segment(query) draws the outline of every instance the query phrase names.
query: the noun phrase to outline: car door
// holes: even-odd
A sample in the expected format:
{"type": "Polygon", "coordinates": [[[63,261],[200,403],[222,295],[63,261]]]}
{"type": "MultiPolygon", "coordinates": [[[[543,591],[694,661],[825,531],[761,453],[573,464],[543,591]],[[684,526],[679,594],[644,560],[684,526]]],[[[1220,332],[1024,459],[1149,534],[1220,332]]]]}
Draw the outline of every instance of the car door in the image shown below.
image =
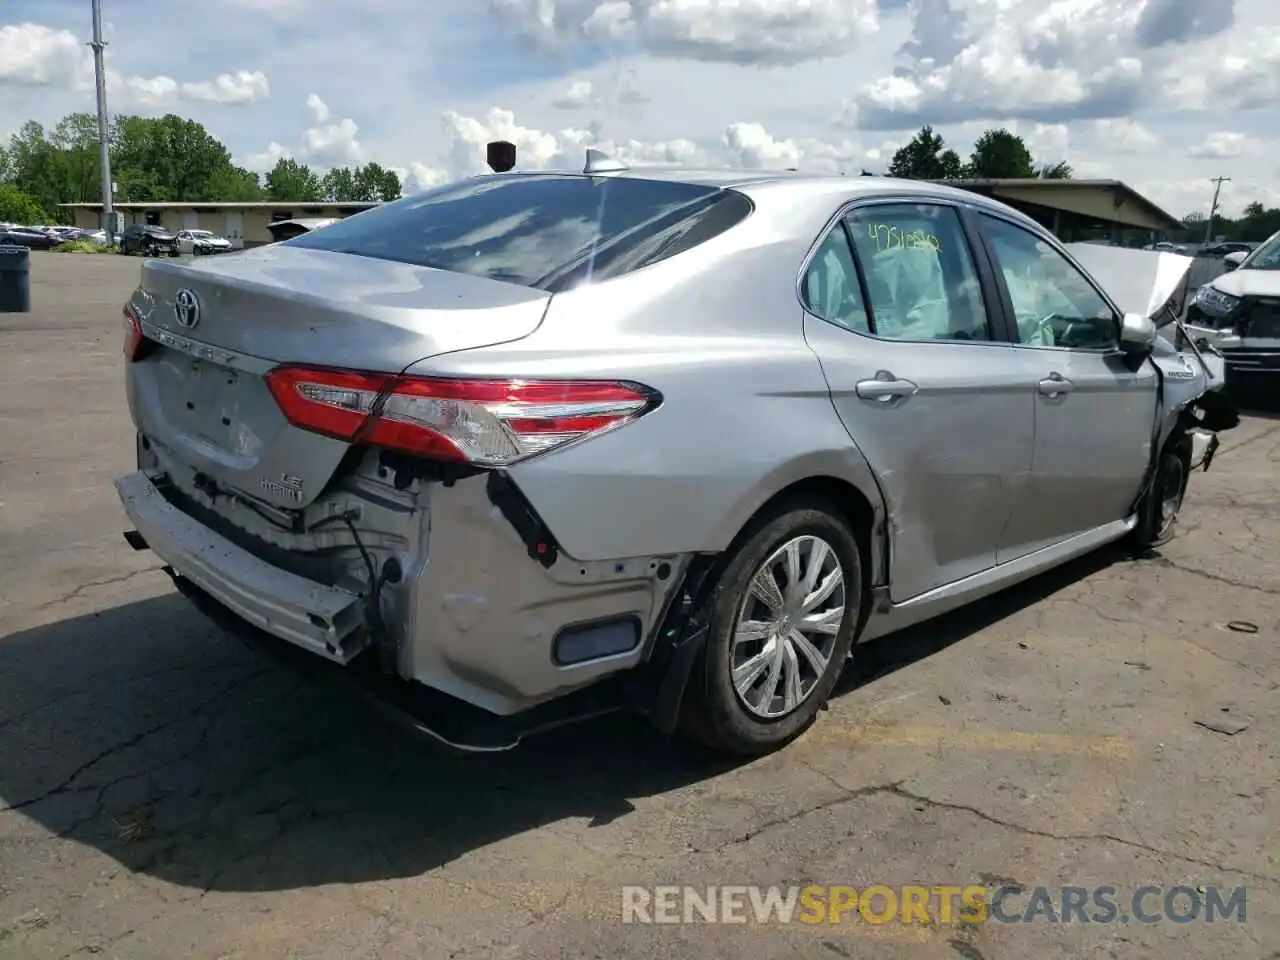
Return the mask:
{"type": "Polygon", "coordinates": [[[193,240],[191,235],[188,231],[184,230],[176,234],[177,245],[180,253],[186,255],[190,255],[193,251],[193,240]]]}
{"type": "Polygon", "coordinates": [[[987,309],[997,296],[987,261],[973,256],[972,237],[953,204],[912,200],[856,203],[831,225],[811,254],[802,277],[806,339],[819,358],[839,417],[872,467],[887,505],[891,546],[890,595],[897,603],[992,567],[1013,496],[1030,469],[1033,444],[1033,412],[1012,344],[998,340],[996,320],[987,309]]]}
{"type": "Polygon", "coordinates": [[[984,213],[974,216],[991,258],[1005,308],[1013,319],[1011,333],[1033,397],[1035,430],[1031,480],[1021,487],[998,552],[1002,563],[1128,516],[1138,493],[1152,454],[1159,380],[1150,360],[1134,361],[1119,349],[1121,314],[1055,242],[1009,219],[984,213]]]}

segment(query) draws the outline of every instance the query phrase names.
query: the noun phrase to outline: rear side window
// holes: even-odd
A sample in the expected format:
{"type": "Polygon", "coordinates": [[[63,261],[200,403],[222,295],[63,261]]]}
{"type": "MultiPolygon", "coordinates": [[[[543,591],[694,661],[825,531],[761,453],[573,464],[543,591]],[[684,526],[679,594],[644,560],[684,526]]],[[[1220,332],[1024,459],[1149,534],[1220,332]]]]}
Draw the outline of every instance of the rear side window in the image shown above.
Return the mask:
{"type": "Polygon", "coordinates": [[[752,210],[750,201],[744,195],[717,187],[669,181],[571,175],[524,175],[484,176],[419,194],[352,216],[328,227],[285,241],[288,246],[332,251],[460,272],[554,292],[586,282],[619,276],[692,248],[741,222],[752,210]]]}

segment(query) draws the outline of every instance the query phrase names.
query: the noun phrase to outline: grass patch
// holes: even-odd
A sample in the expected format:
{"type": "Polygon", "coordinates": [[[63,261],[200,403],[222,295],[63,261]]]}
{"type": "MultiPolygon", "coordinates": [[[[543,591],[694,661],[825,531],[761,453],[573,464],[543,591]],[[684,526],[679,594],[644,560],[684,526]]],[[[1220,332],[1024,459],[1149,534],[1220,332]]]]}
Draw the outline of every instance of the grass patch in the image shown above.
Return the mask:
{"type": "Polygon", "coordinates": [[[100,244],[87,240],[76,240],[59,244],[52,248],[52,252],[67,253],[102,254],[114,253],[113,246],[100,244]]]}

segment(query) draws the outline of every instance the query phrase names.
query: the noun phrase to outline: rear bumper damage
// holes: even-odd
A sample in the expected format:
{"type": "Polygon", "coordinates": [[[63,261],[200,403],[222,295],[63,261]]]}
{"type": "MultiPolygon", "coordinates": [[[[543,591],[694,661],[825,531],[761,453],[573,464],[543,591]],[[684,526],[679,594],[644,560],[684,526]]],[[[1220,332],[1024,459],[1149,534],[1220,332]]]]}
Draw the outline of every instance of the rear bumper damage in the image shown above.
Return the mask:
{"type": "Polygon", "coordinates": [[[349,591],[325,586],[272,566],[224,539],[168,503],[145,473],[138,471],[113,481],[123,506],[141,541],[172,569],[251,624],[279,638],[292,642],[337,663],[346,664],[368,645],[361,598],[349,591]]]}
{"type": "Polygon", "coordinates": [[[124,535],[134,549],[151,549],[166,565],[181,593],[228,631],[257,640],[280,639],[332,662],[334,675],[359,687],[396,720],[443,746],[468,751],[508,750],[530,733],[630,706],[647,713],[667,659],[654,655],[661,627],[668,625],[691,558],[685,555],[584,563],[564,554],[515,489],[489,473],[429,486],[420,499],[430,505],[430,541],[423,555],[398,557],[405,577],[382,585],[374,602],[355,582],[332,586],[287,570],[222,535],[174,500],[167,481],[140,470],[114,482],[133,529],[124,535]]]}

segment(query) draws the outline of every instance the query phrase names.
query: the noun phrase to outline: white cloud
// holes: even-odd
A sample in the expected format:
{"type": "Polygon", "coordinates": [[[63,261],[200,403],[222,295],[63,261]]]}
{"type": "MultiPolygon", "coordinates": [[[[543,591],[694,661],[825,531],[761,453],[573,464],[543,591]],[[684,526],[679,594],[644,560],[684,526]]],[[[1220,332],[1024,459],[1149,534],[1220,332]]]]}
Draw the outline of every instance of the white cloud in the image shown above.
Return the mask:
{"type": "Polygon", "coordinates": [[[320,125],[328,123],[331,116],[331,111],[327,104],[315,93],[308,94],[306,104],[308,109],[315,124],[320,125]]]}
{"type": "Polygon", "coordinates": [[[490,0],[494,10],[520,32],[554,48],[583,41],[633,45],[658,56],[681,57],[733,63],[787,65],[847,52],[878,29],[876,0],[627,0],[490,0]]]}
{"type": "Polygon", "coordinates": [[[77,37],[67,30],[56,30],[34,23],[0,26],[0,84],[10,84],[21,87],[58,86],[69,86],[83,81],[86,62],[84,47],[77,37]]]}
{"type": "Polygon", "coordinates": [[[1280,15],[1273,12],[1269,23],[1256,23],[1255,36],[1244,38],[1236,36],[1216,38],[1196,44],[1194,49],[1187,51],[1188,59],[1180,68],[1170,66],[1167,88],[1170,99],[1183,109],[1214,111],[1245,109],[1265,109],[1274,106],[1280,98],[1280,26],[1275,22],[1280,15]],[[1188,68],[1191,63],[1205,65],[1198,69],[1188,68]]]}
{"type": "MultiPolygon", "coordinates": [[[[1122,179],[1175,213],[1207,209],[1215,176],[1231,176],[1221,199],[1228,214],[1255,199],[1273,203],[1280,180],[1280,10],[1272,0],[1229,0],[1218,5],[1181,0],[471,0],[388,0],[372,5],[346,0],[226,0],[212,5],[108,4],[108,97],[112,110],[146,113],[175,112],[205,124],[241,161],[261,171],[287,155],[318,168],[372,160],[397,170],[412,188],[485,171],[484,144],[498,137],[517,142],[521,167],[580,166],[587,146],[598,146],[633,163],[752,165],[835,171],[883,170],[900,144],[928,122],[963,156],[984,129],[1004,125],[1026,139],[1038,164],[1067,161],[1079,175],[1122,179]]],[[[94,110],[93,73],[85,11],[45,0],[0,0],[0,130],[16,131],[29,118],[51,127],[66,113],[94,110]]]]}
{"type": "Polygon", "coordinates": [[[247,169],[262,172],[270,169],[282,158],[297,159],[319,169],[360,164],[366,160],[365,150],[358,138],[359,126],[352,118],[343,118],[334,122],[330,106],[315,92],[308,94],[305,103],[311,123],[299,134],[295,148],[290,148],[275,140],[271,141],[266,149],[249,155],[240,161],[247,169]]]}
{"type": "Polygon", "coordinates": [[[738,122],[730,125],[726,131],[724,139],[726,146],[741,166],[754,169],[784,168],[797,167],[804,155],[804,151],[796,141],[789,139],[778,139],[768,133],[761,124],[747,122],[738,122]]]}
{"type": "MultiPolygon", "coordinates": [[[[32,23],[0,26],[0,84],[28,88],[52,87],[84,92],[94,90],[94,71],[91,51],[70,31],[32,23]]],[[[110,104],[115,109],[167,107],[183,102],[203,102],[227,104],[248,104],[267,99],[271,93],[268,78],[260,71],[243,70],[218,75],[213,80],[182,82],[166,75],[146,76],[126,75],[108,66],[106,76],[110,104]]]]}
{"type": "Polygon", "coordinates": [[[260,71],[250,71],[242,70],[232,74],[220,74],[212,81],[204,81],[183,83],[180,87],[181,98],[186,100],[228,104],[247,104],[267,99],[270,95],[270,86],[266,75],[260,71]]]}
{"type": "Polygon", "coordinates": [[[600,102],[593,84],[590,80],[575,80],[570,82],[561,95],[552,100],[552,106],[566,110],[578,110],[599,106],[600,102]]]}
{"type": "Polygon", "coordinates": [[[1111,149],[1120,153],[1134,154],[1149,151],[1158,146],[1159,140],[1150,130],[1140,123],[1126,118],[1109,118],[1094,121],[1093,126],[1095,134],[1100,140],[1110,145],[1111,149]]]}
{"type": "Polygon", "coordinates": [[[1194,158],[1217,159],[1221,160],[1238,158],[1264,150],[1265,146],[1262,142],[1246,134],[1224,131],[1209,133],[1203,142],[1193,147],[1188,151],[1188,155],[1194,158]]]}
{"type": "Polygon", "coordinates": [[[247,169],[255,172],[264,173],[272,169],[280,159],[289,159],[293,157],[292,151],[276,141],[271,141],[263,151],[254,154],[237,161],[247,169]]]}

